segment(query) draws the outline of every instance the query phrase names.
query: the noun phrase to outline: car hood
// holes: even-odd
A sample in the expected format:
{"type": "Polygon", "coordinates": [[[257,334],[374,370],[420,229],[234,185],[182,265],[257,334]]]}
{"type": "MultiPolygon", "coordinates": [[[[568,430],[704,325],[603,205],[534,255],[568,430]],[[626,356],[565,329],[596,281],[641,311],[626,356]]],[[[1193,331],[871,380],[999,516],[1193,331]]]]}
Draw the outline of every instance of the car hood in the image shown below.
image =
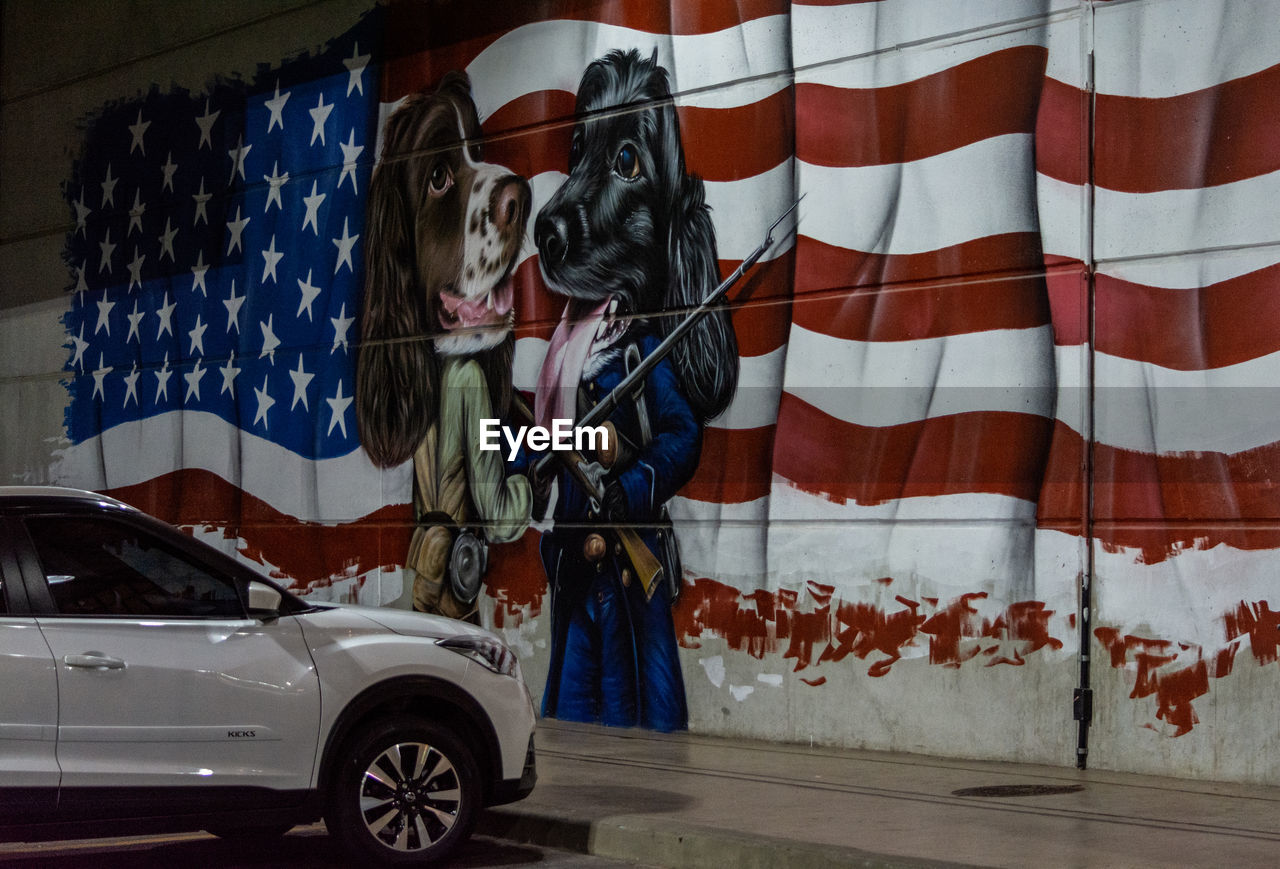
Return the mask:
{"type": "Polygon", "coordinates": [[[441,616],[399,609],[348,604],[325,604],[324,608],[335,608],[347,613],[358,614],[394,633],[409,636],[439,639],[466,634],[492,635],[489,631],[469,623],[441,616]]]}

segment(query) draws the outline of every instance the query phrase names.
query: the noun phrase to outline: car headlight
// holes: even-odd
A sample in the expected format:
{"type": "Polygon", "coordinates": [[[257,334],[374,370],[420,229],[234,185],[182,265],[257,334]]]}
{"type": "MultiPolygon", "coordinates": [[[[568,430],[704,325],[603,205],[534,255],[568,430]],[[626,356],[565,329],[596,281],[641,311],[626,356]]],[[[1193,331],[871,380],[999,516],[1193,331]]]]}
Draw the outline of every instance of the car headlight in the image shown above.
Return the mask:
{"type": "Polygon", "coordinates": [[[474,660],[494,672],[517,679],[522,678],[518,660],[513,652],[501,641],[488,636],[467,634],[446,638],[438,641],[438,645],[474,660]]]}

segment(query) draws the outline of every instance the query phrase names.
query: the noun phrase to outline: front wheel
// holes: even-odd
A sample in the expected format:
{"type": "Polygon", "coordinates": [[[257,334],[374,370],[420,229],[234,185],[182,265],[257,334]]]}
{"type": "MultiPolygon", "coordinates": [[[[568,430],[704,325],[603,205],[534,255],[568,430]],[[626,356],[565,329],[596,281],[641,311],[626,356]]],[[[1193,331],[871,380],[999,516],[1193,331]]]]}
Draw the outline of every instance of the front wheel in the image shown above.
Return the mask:
{"type": "Polygon", "coordinates": [[[385,863],[425,863],[443,858],[470,835],[481,801],[481,783],[475,760],[466,745],[449,729],[423,719],[403,718],[381,723],[351,743],[332,781],[325,820],[328,830],[357,856],[385,863]]]}

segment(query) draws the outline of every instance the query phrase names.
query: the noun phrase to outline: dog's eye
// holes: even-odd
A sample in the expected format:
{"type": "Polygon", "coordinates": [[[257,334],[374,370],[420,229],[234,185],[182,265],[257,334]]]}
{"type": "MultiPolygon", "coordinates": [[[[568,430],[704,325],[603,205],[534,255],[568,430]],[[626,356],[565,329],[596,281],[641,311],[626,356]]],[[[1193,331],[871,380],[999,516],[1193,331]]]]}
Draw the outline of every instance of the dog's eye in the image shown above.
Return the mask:
{"type": "Polygon", "coordinates": [[[441,195],[449,190],[453,184],[453,174],[447,162],[441,161],[434,166],[429,183],[430,189],[430,193],[435,196],[441,195]]]}
{"type": "Polygon", "coordinates": [[[576,134],[572,139],[569,156],[569,168],[571,173],[580,161],[582,154],[582,142],[576,134]]]}
{"type": "Polygon", "coordinates": [[[636,149],[630,145],[624,145],[619,151],[615,160],[614,169],[616,173],[626,180],[634,180],[640,176],[640,166],[636,149]]]}

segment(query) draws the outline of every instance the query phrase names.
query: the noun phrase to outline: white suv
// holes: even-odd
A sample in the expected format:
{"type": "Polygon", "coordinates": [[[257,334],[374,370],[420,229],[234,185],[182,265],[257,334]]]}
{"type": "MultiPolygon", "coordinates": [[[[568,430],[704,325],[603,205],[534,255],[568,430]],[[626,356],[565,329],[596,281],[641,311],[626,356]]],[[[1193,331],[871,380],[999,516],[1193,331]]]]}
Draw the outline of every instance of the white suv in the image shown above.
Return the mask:
{"type": "Polygon", "coordinates": [[[267,582],[236,560],[116,500],[70,489],[0,487],[0,837],[12,840],[142,830],[205,829],[222,836],[272,836],[323,816],[329,831],[359,856],[392,863],[436,860],[467,837],[481,807],[523,798],[534,785],[533,708],[515,656],[497,637],[470,624],[396,610],[308,603],[267,582]]]}

